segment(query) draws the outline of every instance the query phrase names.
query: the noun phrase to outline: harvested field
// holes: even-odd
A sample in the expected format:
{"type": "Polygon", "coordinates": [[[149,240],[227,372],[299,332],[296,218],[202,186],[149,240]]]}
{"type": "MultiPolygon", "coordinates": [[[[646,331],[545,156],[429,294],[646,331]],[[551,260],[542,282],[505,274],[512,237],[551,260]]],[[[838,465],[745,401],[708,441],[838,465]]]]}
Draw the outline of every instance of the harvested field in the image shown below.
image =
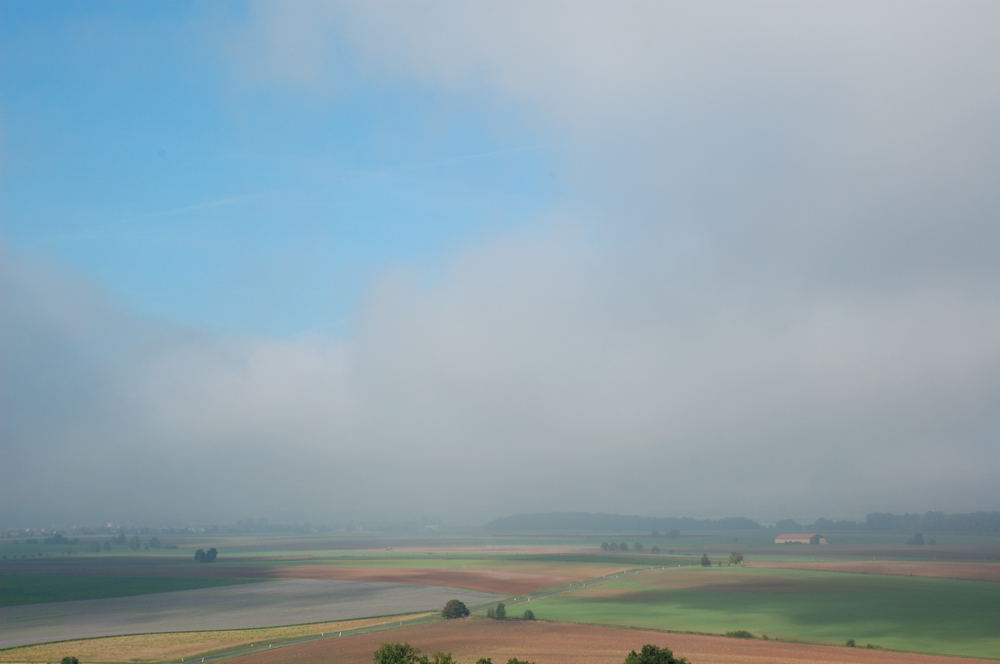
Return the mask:
{"type": "Polygon", "coordinates": [[[753,567],[762,568],[799,569],[821,571],[910,576],[991,581],[1000,582],[1000,564],[994,563],[926,562],[880,561],[830,562],[803,562],[753,561],[753,567]]]}
{"type": "Polygon", "coordinates": [[[260,642],[276,641],[330,632],[345,631],[427,616],[433,614],[424,613],[347,621],[319,623],[273,628],[215,631],[181,632],[109,637],[53,643],[0,650],[0,662],[23,663],[57,662],[67,653],[71,653],[83,661],[115,663],[120,662],[156,662],[195,656],[218,650],[260,642]]]}
{"type": "Polygon", "coordinates": [[[370,617],[439,609],[447,600],[455,598],[472,605],[497,599],[496,595],[440,587],[303,579],[286,580],[138,596],[39,604],[0,608],[0,624],[5,625],[0,637],[0,648],[64,640],[141,633],[251,628],[370,617]]]}
{"type": "Polygon", "coordinates": [[[234,664],[324,664],[335,660],[339,664],[370,664],[373,651],[386,642],[408,642],[428,654],[439,651],[451,652],[463,664],[470,664],[481,657],[491,657],[495,663],[516,657],[540,664],[621,664],[628,652],[648,643],[666,647],[698,664],[969,664],[989,661],[849,648],[748,640],[558,623],[464,619],[402,628],[388,632],[365,634],[295,646],[234,658],[234,664]]]}

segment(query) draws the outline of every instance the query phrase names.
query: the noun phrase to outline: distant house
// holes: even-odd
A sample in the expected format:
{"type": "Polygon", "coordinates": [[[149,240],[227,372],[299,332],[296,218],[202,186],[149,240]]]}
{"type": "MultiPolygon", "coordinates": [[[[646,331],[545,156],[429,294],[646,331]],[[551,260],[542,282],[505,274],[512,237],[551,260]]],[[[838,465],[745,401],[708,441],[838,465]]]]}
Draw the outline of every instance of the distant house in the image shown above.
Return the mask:
{"type": "Polygon", "coordinates": [[[776,536],[774,540],[774,544],[803,544],[824,545],[829,543],[827,539],[820,534],[816,533],[784,533],[776,536]]]}

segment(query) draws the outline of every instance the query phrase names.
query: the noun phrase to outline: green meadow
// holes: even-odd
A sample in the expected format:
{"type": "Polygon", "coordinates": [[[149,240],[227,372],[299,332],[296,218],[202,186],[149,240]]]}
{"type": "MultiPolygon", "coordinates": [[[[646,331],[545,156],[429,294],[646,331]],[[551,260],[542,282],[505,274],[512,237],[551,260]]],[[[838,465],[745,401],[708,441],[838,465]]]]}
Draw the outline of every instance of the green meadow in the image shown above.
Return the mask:
{"type": "Polygon", "coordinates": [[[1000,658],[1000,583],[912,577],[724,567],[702,569],[680,568],[626,577],[566,595],[527,604],[541,619],[715,634],[745,629],[758,637],[839,644],[853,638],[861,648],[869,643],[888,649],[980,657],[1000,658]]]}

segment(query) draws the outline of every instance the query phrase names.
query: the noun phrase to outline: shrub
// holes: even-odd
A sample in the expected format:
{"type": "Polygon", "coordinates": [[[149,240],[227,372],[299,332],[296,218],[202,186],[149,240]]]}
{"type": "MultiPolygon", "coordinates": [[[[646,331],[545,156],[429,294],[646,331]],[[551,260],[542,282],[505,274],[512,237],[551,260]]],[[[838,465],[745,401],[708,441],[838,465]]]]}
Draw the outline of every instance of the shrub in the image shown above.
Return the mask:
{"type": "Polygon", "coordinates": [[[746,630],[737,630],[735,631],[731,631],[724,634],[728,637],[734,638],[751,639],[755,638],[753,634],[746,630]]]}
{"type": "Polygon", "coordinates": [[[535,619],[535,615],[532,610],[528,609],[524,611],[523,616],[522,616],[524,620],[533,620],[535,619]]]}
{"type": "Polygon", "coordinates": [[[671,650],[657,646],[648,644],[643,646],[639,653],[633,650],[629,653],[624,661],[624,664],[689,664],[688,660],[684,658],[678,658],[674,656],[671,650]]]}
{"type": "Polygon", "coordinates": [[[461,600],[453,599],[448,601],[442,610],[441,614],[444,618],[449,619],[465,617],[471,614],[466,605],[461,600]]]}
{"type": "Polygon", "coordinates": [[[856,641],[853,639],[848,639],[845,644],[848,647],[856,647],[856,641]]]}
{"type": "Polygon", "coordinates": [[[407,643],[385,643],[377,649],[373,655],[374,664],[427,664],[427,658],[420,655],[420,650],[407,643]]]}

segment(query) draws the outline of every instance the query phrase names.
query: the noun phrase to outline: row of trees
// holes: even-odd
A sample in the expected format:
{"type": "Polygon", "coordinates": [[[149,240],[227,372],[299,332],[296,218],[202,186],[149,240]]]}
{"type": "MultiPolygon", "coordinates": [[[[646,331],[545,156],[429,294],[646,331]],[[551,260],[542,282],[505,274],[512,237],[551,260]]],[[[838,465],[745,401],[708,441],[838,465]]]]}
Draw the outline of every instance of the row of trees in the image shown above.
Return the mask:
{"type": "MultiPolygon", "coordinates": [[[[444,618],[449,619],[466,617],[470,615],[470,611],[464,603],[457,599],[453,599],[448,601],[442,610],[441,614],[444,618]]],[[[487,617],[498,619],[504,619],[508,618],[505,604],[501,602],[494,607],[490,607],[487,611],[487,617]]],[[[529,609],[522,614],[522,619],[527,620],[535,620],[534,612],[529,609]]]]}
{"type": "MultiPolygon", "coordinates": [[[[604,551],[629,551],[629,544],[623,541],[624,542],[601,542],[601,548],[604,551]]],[[[632,546],[632,550],[640,553],[644,551],[646,546],[641,542],[635,542],[632,546]]],[[[650,548],[650,552],[656,554],[661,553],[660,546],[655,545],[650,548]]]]}
{"type": "MultiPolygon", "coordinates": [[[[745,560],[744,555],[740,552],[731,552],[728,559],[728,565],[742,565],[745,560]]],[[[712,562],[705,552],[701,558],[700,565],[704,567],[711,567],[712,562]]],[[[718,561],[717,565],[721,566],[723,561],[718,561]]]]}
{"type": "MultiPolygon", "coordinates": [[[[419,649],[407,643],[384,643],[373,654],[374,664],[458,664],[450,652],[437,652],[429,657],[422,655],[419,649]]],[[[639,652],[633,651],[629,652],[625,659],[623,664],[690,664],[689,659],[676,657],[668,648],[648,644],[643,646],[639,652]]],[[[515,658],[509,658],[506,664],[534,664],[531,662],[515,658]]],[[[484,657],[477,660],[476,664],[493,664],[491,658],[484,657]]]]}

